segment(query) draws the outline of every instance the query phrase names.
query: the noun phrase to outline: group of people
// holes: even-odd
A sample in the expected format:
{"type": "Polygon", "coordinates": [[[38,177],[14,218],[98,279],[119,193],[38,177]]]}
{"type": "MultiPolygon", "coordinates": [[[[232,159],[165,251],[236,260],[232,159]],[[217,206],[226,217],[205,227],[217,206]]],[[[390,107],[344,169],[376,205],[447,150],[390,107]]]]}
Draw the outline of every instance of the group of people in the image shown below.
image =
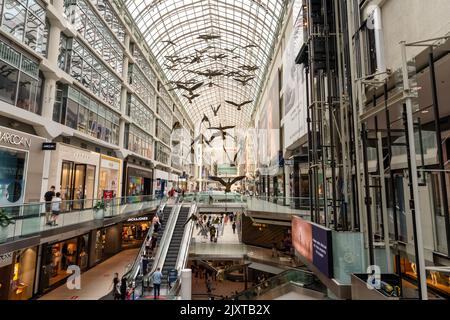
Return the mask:
{"type": "Polygon", "coordinates": [[[112,289],[114,300],[125,300],[129,299],[129,291],[128,289],[126,277],[122,277],[122,279],[119,279],[119,274],[115,272],[112,285],[112,289]]]}
{"type": "Polygon", "coordinates": [[[211,216],[213,215],[203,215],[195,218],[196,222],[196,229],[199,230],[198,235],[202,235],[206,239],[208,239],[208,234],[210,242],[217,242],[218,237],[221,232],[223,232],[224,225],[228,223],[228,221],[232,224],[233,234],[235,234],[237,226],[233,214],[225,214],[227,215],[222,214],[218,216],[217,215],[211,216]]]}
{"type": "Polygon", "coordinates": [[[60,191],[55,193],[56,188],[54,187],[56,186],[51,186],[50,190],[48,191],[44,194],[45,206],[46,220],[46,224],[50,226],[55,226],[59,225],[56,223],[58,217],[61,212],[61,206],[62,200],[60,191]]]}

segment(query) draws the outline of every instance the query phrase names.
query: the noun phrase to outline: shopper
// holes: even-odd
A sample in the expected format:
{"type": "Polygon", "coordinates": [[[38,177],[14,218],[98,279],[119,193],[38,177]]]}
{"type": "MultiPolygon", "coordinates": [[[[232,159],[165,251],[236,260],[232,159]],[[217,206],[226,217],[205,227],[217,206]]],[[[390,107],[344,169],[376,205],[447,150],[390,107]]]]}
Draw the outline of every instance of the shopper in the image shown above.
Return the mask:
{"type": "Polygon", "coordinates": [[[155,231],[152,236],[151,242],[151,246],[150,250],[153,252],[155,248],[156,247],[158,234],[155,231]]]}
{"type": "Polygon", "coordinates": [[[154,231],[157,232],[161,226],[160,220],[158,214],[157,214],[153,217],[152,222],[152,223],[154,227],[154,231]]]}
{"type": "Polygon", "coordinates": [[[236,224],[234,221],[232,225],[233,233],[234,235],[236,232],[236,224]]]}
{"type": "Polygon", "coordinates": [[[47,225],[51,225],[52,224],[51,219],[51,202],[53,198],[55,195],[55,186],[51,186],[50,190],[45,193],[44,195],[45,205],[46,223],[47,225]]]}
{"type": "Polygon", "coordinates": [[[210,231],[210,240],[211,242],[215,241],[216,229],[214,226],[211,226],[210,231]]]}
{"type": "Polygon", "coordinates": [[[272,258],[277,257],[278,257],[277,245],[274,241],[272,244],[272,258]]]}
{"type": "Polygon", "coordinates": [[[150,255],[151,251],[151,246],[152,242],[150,237],[148,237],[145,243],[145,251],[147,255],[150,255]]]}
{"type": "Polygon", "coordinates": [[[125,277],[122,277],[121,283],[120,286],[120,299],[122,300],[126,300],[127,292],[127,281],[125,277]]]}
{"type": "Polygon", "coordinates": [[[114,276],[112,283],[112,293],[114,300],[119,300],[120,298],[120,287],[119,285],[119,290],[117,290],[117,287],[119,283],[120,282],[118,273],[115,273],[114,276]]]}
{"type": "Polygon", "coordinates": [[[212,292],[212,281],[210,277],[209,277],[206,282],[206,286],[208,295],[210,295],[212,292]]]}
{"type": "Polygon", "coordinates": [[[154,291],[154,299],[158,299],[160,295],[160,288],[163,275],[162,274],[159,267],[158,267],[156,271],[154,272],[152,276],[154,291]]]}
{"type": "Polygon", "coordinates": [[[51,203],[52,215],[52,221],[51,225],[55,226],[59,225],[56,222],[57,218],[60,213],[61,209],[61,204],[62,200],[60,197],[61,195],[58,191],[55,196],[55,198],[54,196],[51,203]]]}

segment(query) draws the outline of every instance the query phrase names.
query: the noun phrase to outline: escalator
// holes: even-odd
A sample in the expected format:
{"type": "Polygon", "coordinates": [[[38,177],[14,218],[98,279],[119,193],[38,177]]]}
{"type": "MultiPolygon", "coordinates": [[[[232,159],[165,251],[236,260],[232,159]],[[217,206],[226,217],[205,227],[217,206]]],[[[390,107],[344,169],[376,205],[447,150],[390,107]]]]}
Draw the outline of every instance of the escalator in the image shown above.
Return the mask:
{"type": "Polygon", "coordinates": [[[166,225],[171,213],[173,209],[173,206],[168,206],[166,205],[160,215],[160,221],[161,225],[159,231],[158,229],[157,243],[158,247],[161,243],[161,239],[166,229],[166,225]]]}
{"type": "Polygon", "coordinates": [[[189,212],[191,208],[189,207],[181,207],[178,216],[175,227],[173,231],[169,246],[167,252],[162,269],[163,279],[163,284],[167,284],[169,271],[176,268],[176,265],[185,229],[185,224],[187,220],[189,212]]]}

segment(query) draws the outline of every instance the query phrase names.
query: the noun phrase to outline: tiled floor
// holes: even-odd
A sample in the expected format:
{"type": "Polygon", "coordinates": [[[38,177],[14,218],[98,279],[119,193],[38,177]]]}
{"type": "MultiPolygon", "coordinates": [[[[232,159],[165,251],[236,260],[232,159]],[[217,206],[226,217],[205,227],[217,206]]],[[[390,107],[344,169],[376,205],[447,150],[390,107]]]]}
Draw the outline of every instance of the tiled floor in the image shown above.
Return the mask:
{"type": "Polygon", "coordinates": [[[97,300],[108,294],[112,289],[112,282],[115,272],[117,272],[120,278],[126,271],[128,265],[133,263],[140,249],[132,249],[123,251],[89,270],[81,275],[81,290],[69,290],[65,284],[53,290],[39,299],[40,300],[97,300]]]}

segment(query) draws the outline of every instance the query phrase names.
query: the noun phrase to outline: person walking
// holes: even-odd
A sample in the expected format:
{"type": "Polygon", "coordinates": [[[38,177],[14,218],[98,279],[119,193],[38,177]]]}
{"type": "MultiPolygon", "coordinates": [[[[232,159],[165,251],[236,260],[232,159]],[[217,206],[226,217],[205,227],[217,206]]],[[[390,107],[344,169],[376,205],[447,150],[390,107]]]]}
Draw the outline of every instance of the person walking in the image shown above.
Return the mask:
{"type": "Polygon", "coordinates": [[[158,267],[156,271],[154,272],[152,276],[154,292],[154,299],[158,299],[160,295],[160,288],[163,275],[162,274],[159,267],[158,267]]]}
{"type": "Polygon", "coordinates": [[[122,277],[120,287],[120,300],[126,300],[127,290],[127,281],[125,277],[122,277]]]}
{"type": "Polygon", "coordinates": [[[277,245],[274,241],[272,244],[272,258],[278,257],[277,245]]]}
{"type": "Polygon", "coordinates": [[[45,205],[46,223],[47,225],[51,225],[52,224],[51,219],[51,202],[53,198],[55,195],[55,186],[51,186],[50,190],[45,193],[44,195],[45,205]]]}
{"type": "Polygon", "coordinates": [[[216,229],[214,226],[211,226],[210,231],[210,240],[211,242],[215,241],[216,229]]]}
{"type": "Polygon", "coordinates": [[[234,221],[232,225],[233,233],[234,235],[236,232],[236,224],[234,221]]]}
{"type": "Polygon", "coordinates": [[[60,197],[61,195],[58,191],[55,196],[55,198],[54,196],[51,203],[52,215],[52,221],[51,225],[55,226],[59,225],[56,222],[61,210],[61,204],[62,200],[60,197]]]}
{"type": "Polygon", "coordinates": [[[120,285],[118,291],[118,286],[119,282],[120,282],[118,273],[115,273],[114,276],[112,283],[112,295],[114,300],[119,300],[120,298],[120,285]]]}
{"type": "Polygon", "coordinates": [[[206,280],[206,286],[208,295],[211,295],[212,293],[212,281],[210,277],[206,280]]]}

